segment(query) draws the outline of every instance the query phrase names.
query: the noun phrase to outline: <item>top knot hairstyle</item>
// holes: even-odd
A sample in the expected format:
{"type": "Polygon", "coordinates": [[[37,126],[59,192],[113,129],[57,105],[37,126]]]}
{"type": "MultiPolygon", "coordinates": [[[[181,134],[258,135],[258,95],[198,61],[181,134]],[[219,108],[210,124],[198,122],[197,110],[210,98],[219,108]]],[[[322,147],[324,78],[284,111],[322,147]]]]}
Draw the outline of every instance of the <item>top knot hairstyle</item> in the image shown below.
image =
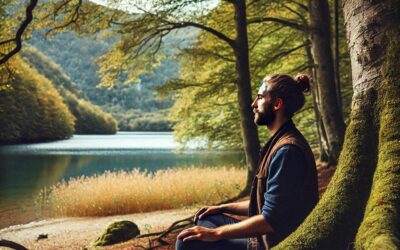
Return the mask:
{"type": "Polygon", "coordinates": [[[280,74],[272,74],[274,75],[269,75],[264,78],[263,83],[266,84],[267,90],[271,97],[272,98],[282,98],[285,108],[285,113],[289,118],[293,117],[294,113],[301,109],[305,102],[305,95],[309,93],[311,88],[309,79],[306,75],[298,74],[294,79],[288,75],[280,74]]]}

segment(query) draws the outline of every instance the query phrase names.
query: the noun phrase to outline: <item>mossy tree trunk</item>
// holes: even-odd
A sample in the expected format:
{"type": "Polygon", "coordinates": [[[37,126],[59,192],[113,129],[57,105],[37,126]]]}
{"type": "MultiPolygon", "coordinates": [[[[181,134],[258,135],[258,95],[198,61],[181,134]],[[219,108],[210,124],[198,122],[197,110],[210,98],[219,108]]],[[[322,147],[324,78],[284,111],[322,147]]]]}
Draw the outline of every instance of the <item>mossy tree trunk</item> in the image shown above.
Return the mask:
{"type": "Polygon", "coordinates": [[[378,161],[373,180],[372,188],[362,223],[357,233],[355,244],[357,249],[400,249],[400,62],[400,0],[370,1],[353,0],[345,4],[345,14],[350,42],[351,55],[355,60],[353,68],[353,78],[357,77],[357,84],[376,86],[378,94],[379,122],[379,138],[378,161]],[[363,26],[358,26],[361,19],[363,26]]]}
{"type": "Polygon", "coordinates": [[[355,247],[357,249],[400,249],[400,223],[400,123],[399,119],[400,115],[400,69],[398,61],[400,57],[400,1],[396,0],[373,1],[365,0],[347,0],[344,4],[344,13],[351,58],[354,95],[352,101],[352,109],[350,123],[347,129],[342,152],[339,158],[339,165],[326,192],[314,210],[294,233],[278,245],[275,249],[346,249],[355,247]]]}

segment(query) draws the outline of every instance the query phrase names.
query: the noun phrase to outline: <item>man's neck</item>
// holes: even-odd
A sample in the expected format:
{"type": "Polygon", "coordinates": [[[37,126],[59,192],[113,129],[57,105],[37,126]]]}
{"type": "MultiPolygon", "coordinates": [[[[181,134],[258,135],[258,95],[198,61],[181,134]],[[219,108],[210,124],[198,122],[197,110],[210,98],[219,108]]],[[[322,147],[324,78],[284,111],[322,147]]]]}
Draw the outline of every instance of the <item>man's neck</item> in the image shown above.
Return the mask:
{"type": "Polygon", "coordinates": [[[282,126],[282,125],[286,123],[290,119],[286,117],[276,117],[276,118],[273,123],[272,123],[269,125],[267,125],[269,131],[272,137],[282,126]]]}

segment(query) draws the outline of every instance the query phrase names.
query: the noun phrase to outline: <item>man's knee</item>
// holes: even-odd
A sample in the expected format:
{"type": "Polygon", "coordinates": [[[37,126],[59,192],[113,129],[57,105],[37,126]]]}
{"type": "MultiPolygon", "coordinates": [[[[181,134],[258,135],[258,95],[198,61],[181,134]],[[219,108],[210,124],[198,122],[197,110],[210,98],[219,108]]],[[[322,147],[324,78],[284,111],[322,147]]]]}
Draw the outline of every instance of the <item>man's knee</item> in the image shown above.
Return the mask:
{"type": "Polygon", "coordinates": [[[208,215],[198,220],[197,225],[209,228],[213,228],[218,227],[225,224],[222,222],[224,221],[223,218],[224,215],[220,214],[211,214],[213,215],[208,215]]]}
{"type": "Polygon", "coordinates": [[[199,241],[193,240],[195,241],[191,241],[183,242],[182,239],[177,239],[176,244],[176,250],[200,250],[199,246],[198,245],[199,241]]]}

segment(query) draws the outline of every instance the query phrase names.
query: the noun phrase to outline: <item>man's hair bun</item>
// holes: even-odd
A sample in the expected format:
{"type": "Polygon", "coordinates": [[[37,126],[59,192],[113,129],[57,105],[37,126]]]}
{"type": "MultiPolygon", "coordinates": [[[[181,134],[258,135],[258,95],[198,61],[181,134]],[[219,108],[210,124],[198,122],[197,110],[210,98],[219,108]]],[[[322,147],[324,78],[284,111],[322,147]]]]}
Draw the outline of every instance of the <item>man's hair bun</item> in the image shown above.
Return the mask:
{"type": "Polygon", "coordinates": [[[299,88],[303,93],[308,93],[310,90],[310,82],[309,78],[305,75],[301,74],[297,74],[294,80],[299,88]]]}

